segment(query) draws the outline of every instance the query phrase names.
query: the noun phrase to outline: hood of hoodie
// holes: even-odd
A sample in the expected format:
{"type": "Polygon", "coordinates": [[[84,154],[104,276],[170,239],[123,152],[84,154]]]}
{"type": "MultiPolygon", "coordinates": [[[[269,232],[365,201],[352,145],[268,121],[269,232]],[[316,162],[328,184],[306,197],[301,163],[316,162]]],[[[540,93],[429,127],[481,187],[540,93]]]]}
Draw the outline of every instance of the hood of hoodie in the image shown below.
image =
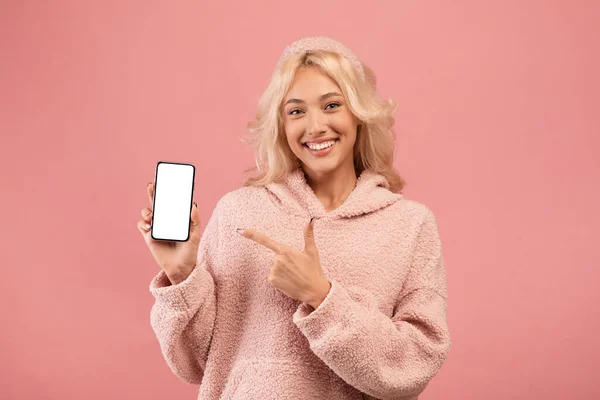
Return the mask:
{"type": "Polygon", "coordinates": [[[321,218],[327,216],[333,218],[350,218],[373,212],[392,205],[404,197],[400,194],[391,192],[386,178],[382,175],[368,169],[363,171],[358,178],[356,186],[341,206],[328,213],[307,182],[302,168],[297,168],[287,175],[282,182],[269,183],[265,187],[276,204],[285,212],[289,214],[321,218]]]}

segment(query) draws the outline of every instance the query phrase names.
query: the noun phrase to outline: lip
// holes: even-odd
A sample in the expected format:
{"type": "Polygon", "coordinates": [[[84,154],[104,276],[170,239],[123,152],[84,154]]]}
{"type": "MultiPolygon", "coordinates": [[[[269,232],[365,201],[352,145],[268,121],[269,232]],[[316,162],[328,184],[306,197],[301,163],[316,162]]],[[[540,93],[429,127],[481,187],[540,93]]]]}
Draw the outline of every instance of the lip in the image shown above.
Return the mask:
{"type": "Polygon", "coordinates": [[[339,141],[338,139],[332,139],[336,141],[333,145],[324,149],[318,150],[313,150],[309,148],[306,144],[302,146],[313,156],[322,157],[328,155],[335,147],[339,141]]]}
{"type": "Polygon", "coordinates": [[[336,140],[339,138],[319,138],[321,139],[317,139],[309,141],[303,143],[303,145],[306,145],[310,143],[313,144],[319,144],[328,141],[332,140],[336,140]]]}

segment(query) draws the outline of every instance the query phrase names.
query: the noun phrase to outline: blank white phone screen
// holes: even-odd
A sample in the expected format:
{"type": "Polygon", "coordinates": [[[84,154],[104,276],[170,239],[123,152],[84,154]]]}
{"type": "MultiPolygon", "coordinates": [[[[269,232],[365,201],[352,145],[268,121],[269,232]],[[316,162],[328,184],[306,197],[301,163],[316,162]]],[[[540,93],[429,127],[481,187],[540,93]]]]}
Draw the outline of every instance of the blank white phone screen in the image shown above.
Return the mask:
{"type": "Polygon", "coordinates": [[[157,166],[154,204],[152,228],[152,238],[157,239],[180,241],[184,241],[188,239],[190,224],[190,217],[192,201],[192,197],[194,173],[194,166],[189,164],[177,164],[160,162],[157,166]]]}

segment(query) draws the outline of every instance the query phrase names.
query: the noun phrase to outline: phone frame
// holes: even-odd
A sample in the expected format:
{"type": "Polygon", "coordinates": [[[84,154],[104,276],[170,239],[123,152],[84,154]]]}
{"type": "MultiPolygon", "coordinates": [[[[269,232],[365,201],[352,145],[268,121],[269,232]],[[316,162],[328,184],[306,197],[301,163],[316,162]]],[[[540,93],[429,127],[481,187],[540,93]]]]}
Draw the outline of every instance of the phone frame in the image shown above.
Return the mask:
{"type": "Polygon", "coordinates": [[[195,175],[195,166],[190,163],[178,162],[162,161],[158,161],[155,168],[155,174],[153,195],[152,206],[152,210],[151,235],[152,239],[157,241],[178,242],[184,242],[188,241],[190,237],[191,219],[191,215],[193,204],[194,193],[195,175]],[[157,184],[158,170],[160,164],[165,164],[186,165],[192,167],[192,187],[190,199],[190,215],[188,221],[187,238],[180,240],[158,238],[155,238],[153,234],[154,224],[154,215],[155,203],[157,188],[157,184]]]}

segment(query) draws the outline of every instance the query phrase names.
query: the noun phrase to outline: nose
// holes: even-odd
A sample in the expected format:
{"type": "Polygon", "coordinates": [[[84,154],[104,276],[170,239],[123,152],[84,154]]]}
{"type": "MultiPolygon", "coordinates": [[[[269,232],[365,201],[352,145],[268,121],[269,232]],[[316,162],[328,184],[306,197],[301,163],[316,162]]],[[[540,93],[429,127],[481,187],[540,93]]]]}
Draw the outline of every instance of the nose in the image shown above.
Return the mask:
{"type": "Polygon", "coordinates": [[[324,116],[319,112],[313,112],[308,114],[308,125],[307,132],[309,136],[317,136],[321,134],[326,132],[326,123],[324,116]]]}

